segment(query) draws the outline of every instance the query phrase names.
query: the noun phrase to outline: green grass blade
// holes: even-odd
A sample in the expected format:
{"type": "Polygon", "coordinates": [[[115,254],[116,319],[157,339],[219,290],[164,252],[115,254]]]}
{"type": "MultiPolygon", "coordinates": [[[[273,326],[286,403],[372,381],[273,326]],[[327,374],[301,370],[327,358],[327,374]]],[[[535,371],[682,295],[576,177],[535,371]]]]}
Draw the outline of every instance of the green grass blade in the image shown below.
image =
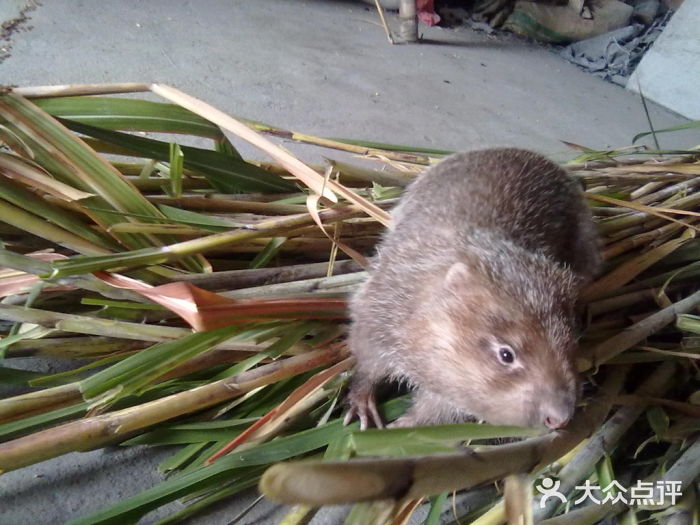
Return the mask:
{"type": "Polygon", "coordinates": [[[0,424],[0,442],[4,442],[41,429],[82,415],[87,411],[88,403],[84,402],[78,404],[65,407],[41,414],[6,423],[0,424]]]}
{"type": "Polygon", "coordinates": [[[221,441],[228,442],[238,435],[245,427],[257,421],[257,417],[249,418],[174,425],[165,427],[143,434],[122,444],[127,445],[152,444],[162,445],[204,443],[214,441],[221,441]]]}
{"type": "Polygon", "coordinates": [[[182,193],[183,167],[184,157],[183,153],[179,145],[175,143],[170,143],[170,184],[171,182],[170,193],[172,197],[180,197],[182,193]]]}
{"type": "Polygon", "coordinates": [[[85,124],[113,130],[157,132],[186,134],[218,139],[222,137],[221,129],[214,124],[182,107],[172,104],[141,100],[110,97],[60,97],[54,98],[37,99],[32,102],[51,115],[68,119],[85,124]]]}
{"type": "Polygon", "coordinates": [[[0,366],[0,384],[21,385],[26,385],[33,379],[44,376],[41,372],[37,372],[19,369],[8,367],[0,366]]]}
{"type": "Polygon", "coordinates": [[[175,454],[159,465],[158,469],[163,472],[166,473],[183,468],[191,462],[209,443],[207,442],[203,442],[199,443],[194,443],[184,447],[175,454]]]}
{"type": "Polygon", "coordinates": [[[230,141],[226,137],[222,135],[222,137],[215,141],[215,151],[238,159],[243,161],[243,158],[230,141]]]}
{"type": "Polygon", "coordinates": [[[233,483],[229,483],[224,487],[214,491],[208,495],[189,505],[183,509],[173,514],[154,523],[154,525],[166,525],[180,523],[185,519],[207,508],[217,502],[235,495],[247,489],[256,485],[262,473],[263,469],[250,469],[247,475],[243,475],[233,483]]]}
{"type": "Polygon", "coordinates": [[[359,456],[395,456],[454,451],[457,444],[467,440],[477,440],[516,437],[526,437],[539,435],[541,430],[529,428],[506,426],[500,426],[476,423],[464,423],[460,424],[407,428],[371,429],[351,434],[355,452],[359,456]]]}
{"type": "Polygon", "coordinates": [[[442,509],[447,499],[448,493],[443,493],[436,496],[430,497],[430,509],[427,517],[423,525],[438,525],[442,509]]]}
{"type": "Polygon", "coordinates": [[[690,129],[700,128],[700,121],[694,121],[658,130],[643,132],[639,133],[633,137],[632,142],[633,143],[637,142],[640,139],[650,135],[662,133],[672,132],[685,130],[690,129]]]}
{"type": "MultiPolygon", "coordinates": [[[[177,476],[108,508],[71,522],[71,525],[120,525],[139,518],[149,511],[176,499],[236,479],[243,469],[265,465],[306,454],[329,444],[357,427],[356,423],[345,427],[339,418],[324,425],[283,437],[240,451],[235,451],[219,459],[210,466],[197,468],[177,476]]],[[[382,413],[387,420],[393,420],[405,411],[409,403],[405,396],[386,403],[382,408],[382,413]]]]}
{"type": "Polygon", "coordinates": [[[13,205],[6,201],[0,199],[0,216],[4,222],[27,232],[38,237],[68,248],[82,254],[93,255],[108,253],[106,249],[99,245],[95,244],[72,232],[47,221],[39,216],[13,205]]]}
{"type": "Polygon", "coordinates": [[[693,315],[689,314],[682,314],[677,317],[676,326],[679,330],[696,334],[700,334],[700,316],[693,315]]]}
{"type": "Polygon", "coordinates": [[[251,262],[249,268],[253,269],[265,267],[279,252],[282,246],[286,241],[288,237],[276,237],[271,239],[261,252],[259,252],[251,262]]]}
{"type": "MultiPolygon", "coordinates": [[[[257,192],[272,193],[287,192],[297,190],[295,185],[256,166],[234,157],[209,150],[185,146],[181,146],[184,157],[184,167],[203,174],[217,190],[226,193],[257,192]]],[[[163,161],[169,161],[169,143],[103,129],[63,119],[64,124],[72,130],[120,147],[134,155],[138,155],[163,161]]]]}
{"type": "MultiPolygon", "coordinates": [[[[82,238],[87,243],[95,245],[95,249],[92,253],[99,251],[112,250],[117,248],[116,244],[106,236],[98,234],[76,215],[64,209],[42,199],[37,198],[36,194],[29,191],[13,181],[4,179],[0,185],[0,198],[22,209],[26,212],[48,221],[72,234],[82,238]]],[[[44,238],[51,238],[51,234],[47,232],[44,238]]],[[[21,228],[21,223],[15,225],[21,228]]]]}
{"type": "Polygon", "coordinates": [[[375,142],[342,138],[330,138],[328,139],[347,144],[365,147],[373,149],[381,149],[389,151],[393,151],[409,153],[416,153],[441,156],[455,153],[455,151],[420,147],[405,145],[401,145],[379,142],[375,142]]]}
{"type": "Polygon", "coordinates": [[[232,229],[240,226],[239,222],[225,218],[207,215],[187,210],[185,210],[162,204],[158,206],[164,214],[171,220],[180,223],[195,226],[214,232],[220,232],[232,229]]]}
{"type": "MultiPolygon", "coordinates": [[[[25,99],[10,92],[0,95],[0,123],[8,128],[30,148],[34,161],[60,181],[77,189],[95,195],[77,202],[79,207],[93,206],[131,213],[136,213],[157,217],[163,217],[158,209],[152,204],[108,162],[98,155],[56,120],[36,106],[25,99]]],[[[175,241],[174,237],[125,233],[113,235],[125,246],[138,249],[175,241]]],[[[185,267],[194,271],[204,271],[206,264],[199,255],[182,259],[185,267]]],[[[108,229],[117,219],[113,216],[96,213],[87,214],[103,228],[108,229]]]]}
{"type": "Polygon", "coordinates": [[[222,379],[245,371],[266,359],[272,358],[273,359],[277,358],[295,344],[302,340],[316,323],[310,322],[304,322],[286,325],[284,334],[279,340],[272,344],[266,349],[244,360],[216,375],[214,379],[222,379]]]}
{"type": "Polygon", "coordinates": [[[318,449],[348,430],[339,419],[324,426],[304,431],[247,449],[241,452],[235,451],[221,458],[208,467],[202,467],[167,481],[113,506],[72,522],[72,525],[121,525],[142,516],[153,509],[198,490],[215,487],[219,484],[235,479],[241,469],[263,465],[301,455],[318,449]]]}
{"type": "Polygon", "coordinates": [[[184,362],[210,349],[214,346],[232,337],[236,332],[240,332],[241,328],[237,326],[229,326],[215,330],[194,333],[181,339],[157,344],[150,348],[137,353],[102,371],[80,382],[80,389],[85,399],[93,399],[103,394],[110,392],[109,403],[134,393],[184,362]]]}

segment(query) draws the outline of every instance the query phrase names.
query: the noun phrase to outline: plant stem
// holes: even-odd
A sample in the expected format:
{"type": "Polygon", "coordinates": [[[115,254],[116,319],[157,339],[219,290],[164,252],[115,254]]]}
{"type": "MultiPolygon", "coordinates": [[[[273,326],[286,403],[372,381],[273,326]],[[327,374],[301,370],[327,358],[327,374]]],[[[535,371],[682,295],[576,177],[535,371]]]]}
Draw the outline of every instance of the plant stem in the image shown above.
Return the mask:
{"type": "MultiPolygon", "coordinates": [[[[325,277],[328,269],[328,262],[278,267],[215,272],[207,274],[190,274],[179,276],[175,280],[188,282],[201,288],[209,290],[225,290],[249,288],[254,286],[269,285],[325,277]]],[[[357,272],[363,269],[352,260],[336,261],[333,267],[333,274],[338,275],[357,272]]]]}
{"type": "Polygon", "coordinates": [[[558,459],[584,439],[604,420],[611,406],[611,400],[621,386],[625,376],[625,370],[614,368],[604,383],[602,394],[571,422],[565,431],[552,433],[520,442],[474,451],[407,458],[362,459],[340,462],[290,462],[272,466],[264,474],[260,485],[261,491],[271,499],[286,503],[302,503],[312,505],[338,504],[381,499],[412,499],[471,487],[515,473],[529,472],[558,459]]]}
{"type": "MultiPolygon", "coordinates": [[[[590,475],[596,464],[605,454],[610,454],[620,441],[628,430],[647,408],[647,403],[639,403],[635,405],[622,407],[607,421],[596,432],[574,458],[562,468],[557,477],[561,483],[558,489],[562,494],[566,495],[573,491],[576,485],[590,475]]],[[[665,362],[659,366],[635,392],[638,396],[658,396],[666,389],[677,367],[675,362],[665,362]]],[[[543,508],[538,504],[541,498],[537,498],[533,508],[535,522],[539,522],[552,515],[560,503],[556,498],[550,498],[543,508]]]]}
{"type": "Polygon", "coordinates": [[[679,314],[687,313],[700,305],[700,291],[697,291],[684,299],[645,318],[612,337],[593,347],[584,352],[578,369],[584,371],[604,363],[655,333],[665,326],[673,322],[679,314]]]}
{"type": "Polygon", "coordinates": [[[71,452],[88,450],[120,441],[158,423],[213,406],[259,387],[279,381],[283,379],[339,360],[344,354],[335,347],[330,347],[261,366],[255,369],[196,388],[122,410],[83,419],[45,430],[15,440],[0,444],[0,473],[13,470],[71,452]]]}
{"type": "Polygon", "coordinates": [[[35,392],[0,400],[0,422],[3,423],[12,421],[67,406],[82,401],[82,396],[77,382],[71,384],[54,387],[35,392]]]}

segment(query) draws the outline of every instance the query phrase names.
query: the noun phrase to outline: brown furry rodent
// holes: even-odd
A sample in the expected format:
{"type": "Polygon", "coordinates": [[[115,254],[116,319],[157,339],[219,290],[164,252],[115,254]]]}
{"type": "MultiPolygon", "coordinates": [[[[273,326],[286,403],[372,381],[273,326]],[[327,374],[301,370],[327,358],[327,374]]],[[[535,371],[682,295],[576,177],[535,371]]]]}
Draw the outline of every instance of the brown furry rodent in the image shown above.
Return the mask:
{"type": "Polygon", "coordinates": [[[580,288],[592,280],[601,264],[594,225],[578,184],[557,165],[535,153],[516,149],[492,149],[453,155],[426,171],[409,187],[392,215],[394,224],[382,240],[368,279],[351,301],[352,324],[349,343],[357,362],[348,398],[350,408],[345,421],[359,417],[363,429],[371,421],[382,426],[374,401],[374,387],[384,378],[406,382],[414,390],[412,408],[395,424],[405,426],[453,422],[473,418],[495,424],[564,427],[573,415],[580,387],[575,367],[575,307],[580,288]]]}

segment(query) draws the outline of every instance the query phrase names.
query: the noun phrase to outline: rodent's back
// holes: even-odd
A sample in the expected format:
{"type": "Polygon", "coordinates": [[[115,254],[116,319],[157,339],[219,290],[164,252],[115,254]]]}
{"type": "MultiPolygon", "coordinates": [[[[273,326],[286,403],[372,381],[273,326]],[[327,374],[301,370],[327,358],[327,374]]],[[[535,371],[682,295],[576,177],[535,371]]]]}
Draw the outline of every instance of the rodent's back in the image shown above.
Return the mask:
{"type": "Polygon", "coordinates": [[[394,229],[391,235],[399,242],[402,237],[418,239],[427,236],[445,235],[457,243],[468,240],[474,231],[489,231],[534,252],[540,252],[575,267],[575,261],[571,261],[572,244],[577,236],[571,234],[581,227],[586,227],[590,219],[578,185],[562,168],[538,154],[523,150],[507,148],[484,150],[453,155],[428,170],[409,187],[401,202],[393,211],[394,229]]]}

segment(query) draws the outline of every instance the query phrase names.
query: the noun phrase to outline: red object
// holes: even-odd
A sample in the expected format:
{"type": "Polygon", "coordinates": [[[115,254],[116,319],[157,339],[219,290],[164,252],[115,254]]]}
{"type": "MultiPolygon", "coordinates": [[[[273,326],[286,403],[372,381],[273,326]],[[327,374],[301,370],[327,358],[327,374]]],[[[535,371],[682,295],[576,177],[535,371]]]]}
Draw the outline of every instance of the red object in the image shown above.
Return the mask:
{"type": "Polygon", "coordinates": [[[423,23],[429,26],[433,26],[438,24],[441,20],[439,15],[435,13],[433,0],[416,0],[416,6],[418,19],[423,23]]]}
{"type": "Polygon", "coordinates": [[[320,297],[232,299],[197,287],[187,282],[175,282],[158,286],[154,286],[116,273],[96,272],[95,276],[113,286],[133,291],[167,308],[181,317],[196,331],[209,330],[238,323],[276,319],[343,319],[347,317],[347,305],[345,299],[320,297]]]}

